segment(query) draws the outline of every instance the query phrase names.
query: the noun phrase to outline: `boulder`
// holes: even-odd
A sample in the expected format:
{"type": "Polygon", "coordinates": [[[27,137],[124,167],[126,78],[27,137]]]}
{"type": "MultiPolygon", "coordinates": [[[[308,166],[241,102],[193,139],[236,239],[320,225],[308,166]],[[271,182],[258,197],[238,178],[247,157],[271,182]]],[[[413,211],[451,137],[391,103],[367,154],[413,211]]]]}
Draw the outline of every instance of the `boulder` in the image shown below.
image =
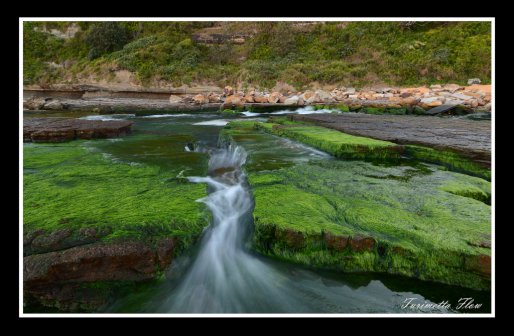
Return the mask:
{"type": "Polygon", "coordinates": [[[454,84],[447,84],[443,86],[443,90],[444,89],[453,93],[453,92],[464,89],[460,85],[454,84]]]}
{"type": "Polygon", "coordinates": [[[463,100],[468,100],[474,98],[474,97],[463,94],[457,93],[452,93],[450,96],[454,98],[460,99],[463,100]]]}
{"type": "Polygon", "coordinates": [[[299,100],[299,96],[295,95],[286,99],[285,98],[284,104],[287,105],[298,105],[299,100]]]}
{"type": "Polygon", "coordinates": [[[286,96],[280,96],[279,101],[279,103],[283,103],[281,104],[285,103],[285,101],[289,98],[286,96]]]}
{"type": "Polygon", "coordinates": [[[40,110],[45,105],[46,101],[44,98],[40,97],[34,97],[29,99],[23,103],[23,107],[30,110],[40,110]]]}
{"type": "Polygon", "coordinates": [[[278,102],[280,98],[281,94],[278,92],[272,92],[268,98],[268,102],[272,104],[274,104],[278,102]]]}
{"type": "Polygon", "coordinates": [[[481,80],[478,78],[470,78],[472,79],[468,79],[467,83],[468,85],[479,84],[481,83],[481,80]]]}
{"type": "Polygon", "coordinates": [[[351,95],[355,94],[356,90],[355,88],[348,88],[342,93],[345,95],[351,95]]]}
{"type": "Polygon", "coordinates": [[[410,92],[402,92],[400,95],[401,98],[407,98],[412,96],[412,93],[410,92]]]}
{"type": "Polygon", "coordinates": [[[306,101],[313,96],[314,96],[315,93],[312,91],[308,90],[302,94],[301,97],[306,101]]]}
{"type": "Polygon", "coordinates": [[[322,90],[317,90],[315,93],[319,98],[320,101],[318,102],[332,102],[333,100],[332,96],[329,92],[322,90]]]}
{"type": "Polygon", "coordinates": [[[178,103],[182,102],[183,99],[179,96],[175,95],[170,95],[169,100],[170,103],[175,104],[173,103],[178,103]]]}
{"type": "Polygon", "coordinates": [[[231,95],[226,98],[224,103],[224,107],[241,107],[244,105],[243,101],[241,97],[236,95],[231,95]]]}
{"type": "Polygon", "coordinates": [[[433,84],[435,85],[430,85],[430,89],[442,89],[442,86],[438,84],[433,84]]]}
{"type": "Polygon", "coordinates": [[[202,94],[198,94],[193,97],[193,102],[196,104],[203,104],[208,103],[208,99],[203,95],[202,94]]]}
{"type": "Polygon", "coordinates": [[[255,101],[253,96],[251,95],[248,95],[244,96],[243,100],[247,103],[254,103],[255,101]]]}
{"type": "Polygon", "coordinates": [[[226,86],[223,91],[224,92],[224,96],[228,97],[229,96],[234,95],[234,89],[230,86],[226,86]]]}
{"type": "Polygon", "coordinates": [[[218,94],[211,92],[208,96],[207,98],[209,103],[217,103],[221,102],[221,96],[218,94]]]}
{"type": "Polygon", "coordinates": [[[64,108],[62,103],[58,100],[51,100],[47,102],[46,102],[42,108],[42,109],[49,110],[63,110],[64,108]]]}
{"type": "Polygon", "coordinates": [[[268,103],[268,97],[262,96],[255,96],[254,99],[255,103],[268,103]]]}

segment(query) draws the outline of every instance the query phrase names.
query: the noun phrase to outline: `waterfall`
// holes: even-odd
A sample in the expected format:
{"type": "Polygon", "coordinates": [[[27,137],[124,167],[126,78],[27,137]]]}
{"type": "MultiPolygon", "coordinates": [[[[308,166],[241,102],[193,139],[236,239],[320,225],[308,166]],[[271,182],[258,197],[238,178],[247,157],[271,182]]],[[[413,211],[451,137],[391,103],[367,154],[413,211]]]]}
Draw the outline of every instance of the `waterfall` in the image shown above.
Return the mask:
{"type": "Polygon", "coordinates": [[[192,313],[213,312],[219,313],[230,312],[234,313],[248,310],[249,305],[258,310],[264,309],[271,304],[276,305],[276,298],[283,295],[274,285],[274,270],[254,256],[244,250],[244,244],[251,225],[251,213],[253,206],[252,196],[246,184],[246,178],[241,168],[246,159],[246,154],[242,147],[231,146],[211,152],[209,167],[210,177],[188,177],[191,182],[209,184],[209,196],[198,200],[206,204],[212,214],[212,224],[203,236],[197,256],[173,294],[163,305],[162,309],[171,312],[188,312],[192,313]],[[255,293],[266,293],[271,294],[272,299],[267,298],[261,303],[255,293]]]}

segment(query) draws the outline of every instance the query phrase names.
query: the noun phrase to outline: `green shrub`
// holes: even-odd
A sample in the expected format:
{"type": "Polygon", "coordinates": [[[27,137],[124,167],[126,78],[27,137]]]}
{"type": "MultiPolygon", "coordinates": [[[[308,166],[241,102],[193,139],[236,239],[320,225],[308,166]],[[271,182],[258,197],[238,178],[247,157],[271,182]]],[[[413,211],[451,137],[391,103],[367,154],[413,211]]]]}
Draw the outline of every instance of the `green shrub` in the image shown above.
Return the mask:
{"type": "Polygon", "coordinates": [[[88,59],[94,59],[104,54],[122,49],[124,45],[130,41],[130,32],[126,27],[117,22],[100,22],[91,26],[85,38],[85,41],[89,48],[88,59]]]}

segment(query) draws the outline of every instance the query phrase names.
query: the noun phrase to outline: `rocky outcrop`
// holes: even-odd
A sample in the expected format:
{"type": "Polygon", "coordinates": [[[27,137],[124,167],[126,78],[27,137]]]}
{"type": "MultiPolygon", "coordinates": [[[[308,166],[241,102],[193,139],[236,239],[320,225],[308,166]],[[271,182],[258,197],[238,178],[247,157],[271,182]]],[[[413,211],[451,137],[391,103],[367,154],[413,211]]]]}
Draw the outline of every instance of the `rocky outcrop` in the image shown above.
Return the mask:
{"type": "Polygon", "coordinates": [[[88,284],[102,283],[115,285],[121,281],[125,282],[138,282],[153,279],[162,270],[169,266],[173,258],[176,241],[172,238],[166,238],[156,243],[155,249],[141,242],[95,243],[83,246],[70,248],[65,250],[32,255],[24,257],[23,264],[23,270],[24,298],[25,302],[35,302],[47,306],[58,307],[62,310],[74,311],[81,307],[87,306],[89,310],[97,309],[108,301],[109,297],[102,288],[88,287],[88,284]],[[79,293],[72,294],[75,290],[79,293]]]}
{"type": "Polygon", "coordinates": [[[24,118],[23,135],[25,142],[57,142],[68,141],[78,139],[109,138],[122,136],[130,133],[132,122],[128,121],[116,121],[86,120],[70,118],[24,118]]]}

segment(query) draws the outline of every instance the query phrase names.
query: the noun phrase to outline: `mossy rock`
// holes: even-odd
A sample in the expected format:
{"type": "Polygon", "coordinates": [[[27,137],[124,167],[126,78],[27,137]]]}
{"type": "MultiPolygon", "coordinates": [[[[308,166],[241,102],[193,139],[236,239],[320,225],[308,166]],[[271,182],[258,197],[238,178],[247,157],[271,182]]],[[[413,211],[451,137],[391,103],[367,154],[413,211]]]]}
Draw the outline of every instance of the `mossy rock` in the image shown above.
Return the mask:
{"type": "Polygon", "coordinates": [[[318,126],[313,126],[291,121],[280,124],[270,123],[256,123],[257,127],[267,132],[296,140],[331,154],[339,158],[346,158],[350,159],[363,158],[375,159],[382,158],[399,158],[401,155],[402,147],[390,142],[351,135],[337,131],[318,126]]]}
{"type": "Polygon", "coordinates": [[[197,184],[185,183],[172,172],[165,172],[156,166],[117,161],[100,153],[90,151],[83,140],[67,144],[25,144],[24,149],[24,231],[43,229],[48,232],[69,228],[74,231],[83,228],[95,228],[98,232],[108,229],[109,234],[103,235],[102,240],[108,241],[132,239],[152,241],[160,237],[177,236],[187,244],[193,242],[200,234],[209,221],[209,215],[203,205],[194,201],[206,195],[205,187],[197,184]]]}
{"type": "MultiPolygon", "coordinates": [[[[351,160],[325,160],[264,170],[247,166],[248,181],[252,187],[255,202],[254,217],[255,229],[252,241],[254,248],[262,254],[316,268],[332,269],[349,272],[385,272],[483,290],[490,290],[490,261],[491,209],[487,201],[490,196],[491,184],[486,180],[441,169],[437,166],[401,161],[383,164],[351,160]]],[[[260,130],[273,134],[300,129],[306,125],[293,127],[269,123],[255,123],[252,128],[230,129],[232,142],[244,139],[245,130],[255,136],[257,126],[260,130]]]]}

